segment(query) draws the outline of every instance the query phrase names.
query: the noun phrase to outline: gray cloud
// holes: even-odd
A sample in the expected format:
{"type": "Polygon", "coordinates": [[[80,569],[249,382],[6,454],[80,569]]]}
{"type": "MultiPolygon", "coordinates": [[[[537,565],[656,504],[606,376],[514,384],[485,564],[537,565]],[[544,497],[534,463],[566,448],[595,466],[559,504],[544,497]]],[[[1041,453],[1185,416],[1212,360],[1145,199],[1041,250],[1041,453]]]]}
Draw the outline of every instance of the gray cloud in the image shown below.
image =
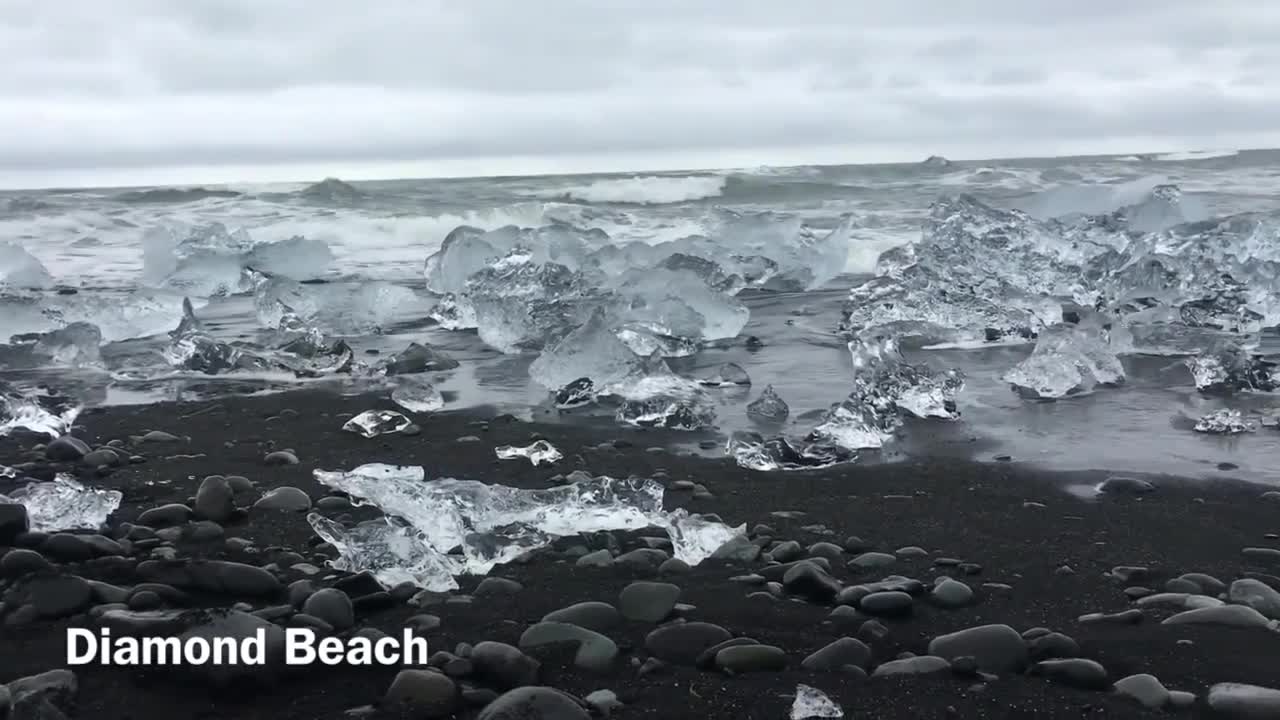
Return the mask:
{"type": "Polygon", "coordinates": [[[1121,140],[1143,139],[1162,147],[1221,144],[1226,138],[1259,145],[1280,143],[1274,108],[1280,103],[1280,6],[1267,0],[1135,0],[1054,4],[1009,0],[918,0],[893,3],[851,3],[834,0],[741,0],[731,4],[677,0],[473,0],[384,0],[359,7],[335,0],[122,0],[0,1],[0,180],[39,171],[206,165],[369,162],[391,160],[656,153],[676,157],[761,148],[760,162],[781,162],[817,148],[844,148],[831,162],[947,154],[971,156],[1050,152],[1065,145],[1111,150],[1121,140]]]}

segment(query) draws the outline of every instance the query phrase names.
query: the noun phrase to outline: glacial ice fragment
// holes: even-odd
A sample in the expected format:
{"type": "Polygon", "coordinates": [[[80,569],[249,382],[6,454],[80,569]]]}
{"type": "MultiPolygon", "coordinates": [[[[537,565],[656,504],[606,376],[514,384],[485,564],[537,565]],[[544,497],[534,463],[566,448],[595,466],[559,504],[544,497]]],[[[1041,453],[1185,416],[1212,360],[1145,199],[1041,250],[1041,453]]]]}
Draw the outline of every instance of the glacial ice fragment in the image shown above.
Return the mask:
{"type": "Polygon", "coordinates": [[[598,387],[617,381],[636,371],[642,362],[612,331],[605,313],[602,309],[597,309],[587,318],[586,322],[544,350],[530,365],[529,374],[534,381],[550,390],[556,390],[582,378],[588,378],[598,387]]]}
{"type": "Polygon", "coordinates": [[[539,440],[527,446],[519,447],[509,445],[496,447],[495,452],[498,459],[505,460],[524,458],[528,459],[532,465],[536,467],[544,464],[551,465],[563,458],[563,454],[549,442],[545,440],[539,440]]]}
{"type": "Polygon", "coordinates": [[[48,358],[53,365],[72,367],[96,366],[101,364],[100,348],[102,341],[102,334],[97,326],[86,322],[74,322],[65,327],[42,334],[33,347],[33,353],[48,358]]]}
{"type": "Polygon", "coordinates": [[[385,375],[403,375],[448,370],[459,367],[459,363],[447,354],[440,350],[420,343],[413,342],[404,350],[389,359],[385,364],[385,375]]]}
{"type": "Polygon", "coordinates": [[[671,372],[661,358],[655,355],[646,362],[646,369],[609,387],[607,393],[622,399],[615,416],[618,421],[630,425],[681,430],[696,430],[714,425],[716,415],[715,403],[698,383],[679,376],[671,372]]]}
{"type": "Polygon", "coordinates": [[[745,524],[734,528],[719,522],[708,520],[697,514],[690,514],[682,507],[671,512],[664,524],[667,530],[673,545],[673,555],[691,566],[697,565],[709,557],[725,544],[745,534],[745,524]]]}
{"type": "Polygon", "coordinates": [[[1231,435],[1252,432],[1256,431],[1256,425],[1245,418],[1241,411],[1233,409],[1223,408],[1208,413],[1201,417],[1194,426],[1194,431],[1208,434],[1231,435]]]}
{"type": "MultiPolygon", "coordinates": [[[[790,720],[836,719],[845,717],[842,708],[827,695],[818,689],[799,683],[796,688],[795,698],[790,713],[790,720]]],[[[933,165],[939,167],[946,165],[933,165]]]]}
{"type": "Polygon", "coordinates": [[[370,410],[359,414],[346,422],[341,429],[345,431],[356,433],[366,438],[372,438],[380,435],[400,432],[410,425],[411,421],[405,416],[399,412],[387,410],[370,410]]]}
{"type": "Polygon", "coordinates": [[[762,434],[752,431],[735,431],[730,437],[724,450],[740,467],[762,471],[813,469],[856,460],[856,452],[828,440],[806,441],[794,441],[781,435],[766,439],[762,434]]]}
{"type": "Polygon", "coordinates": [[[585,406],[594,403],[597,397],[595,385],[590,378],[580,378],[569,383],[555,392],[553,398],[553,404],[557,409],[566,410],[585,406]]]}
{"type": "Polygon", "coordinates": [[[32,532],[52,532],[80,529],[98,530],[119,506],[123,497],[120,491],[88,488],[68,474],[60,474],[52,481],[31,483],[11,493],[7,498],[0,494],[0,502],[16,503],[26,507],[32,532]]]}
{"type": "Polygon", "coordinates": [[[202,323],[195,315],[190,300],[183,301],[183,319],[170,334],[171,339],[162,352],[165,359],[172,367],[211,375],[241,369],[261,368],[267,366],[264,361],[229,344],[217,340],[210,336],[202,323]]]}
{"type": "Polygon", "coordinates": [[[56,438],[65,434],[78,416],[82,408],[67,398],[49,395],[26,393],[0,379],[0,436],[4,436],[17,429],[43,434],[56,438]]]}
{"type": "Polygon", "coordinates": [[[745,386],[751,384],[750,377],[743,368],[735,363],[725,363],[712,375],[702,380],[701,384],[710,387],[722,387],[745,386]]]}
{"type": "Polygon", "coordinates": [[[250,268],[299,280],[312,279],[322,275],[333,260],[332,252],[324,241],[295,237],[273,242],[257,242],[243,228],[231,232],[221,223],[195,227],[156,227],[143,235],[143,283],[150,287],[177,291],[191,296],[206,297],[228,295],[249,290],[245,269],[250,268]]]}
{"type": "Polygon", "coordinates": [[[1205,352],[1186,361],[1198,390],[1205,392],[1270,391],[1280,388],[1280,370],[1277,363],[1254,354],[1236,342],[1218,342],[1205,352]]]}
{"type": "Polygon", "coordinates": [[[11,242],[0,242],[0,287],[6,286],[30,289],[47,289],[54,285],[53,278],[42,263],[19,245],[11,242]]]}
{"type": "Polygon", "coordinates": [[[441,410],[446,403],[442,393],[433,385],[424,379],[411,376],[400,377],[396,383],[391,393],[391,400],[401,407],[413,413],[431,413],[441,410]]]}
{"type": "Polygon", "coordinates": [[[1125,380],[1125,372],[1112,341],[1110,329],[1062,323],[1045,329],[1040,335],[1030,356],[1006,373],[1002,378],[1021,393],[1030,397],[1044,399],[1055,399],[1088,392],[1098,385],[1117,385],[1125,380]]]}
{"type": "Polygon", "coordinates": [[[426,481],[423,468],[368,463],[348,472],[317,470],[313,472],[317,482],[349,494],[359,502],[373,504],[389,515],[398,517],[421,534],[424,543],[442,555],[459,549],[455,574],[484,574],[497,564],[508,562],[524,553],[543,546],[557,537],[585,532],[660,527],[669,531],[678,557],[692,564],[700,561],[724,533],[720,525],[695,516],[667,513],[662,509],[663,485],[651,480],[600,477],[547,489],[527,490],[449,478],[426,481]]]}
{"type": "Polygon", "coordinates": [[[391,588],[407,582],[431,592],[446,592],[459,588],[454,576],[459,572],[459,562],[437,551],[422,533],[402,521],[390,518],[366,521],[349,528],[317,513],[312,512],[306,518],[319,537],[334,546],[340,556],[330,564],[336,569],[353,573],[368,572],[384,587],[391,588]]]}
{"type": "Polygon", "coordinates": [[[789,415],[790,409],[783,399],[777,394],[772,385],[767,385],[758,398],[747,405],[746,410],[748,415],[764,420],[778,422],[786,419],[789,415]]]}

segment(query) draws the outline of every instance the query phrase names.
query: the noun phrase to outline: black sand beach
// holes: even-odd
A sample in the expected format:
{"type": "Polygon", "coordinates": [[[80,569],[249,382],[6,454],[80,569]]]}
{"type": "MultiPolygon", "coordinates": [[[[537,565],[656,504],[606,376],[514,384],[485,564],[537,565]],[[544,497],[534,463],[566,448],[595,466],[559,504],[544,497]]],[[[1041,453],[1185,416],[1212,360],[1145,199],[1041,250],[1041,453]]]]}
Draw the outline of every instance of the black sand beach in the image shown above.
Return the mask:
{"type": "MultiPolygon", "coordinates": [[[[585,718],[571,711],[504,714],[483,704],[513,684],[547,685],[581,698],[601,689],[616,692],[615,718],[787,718],[798,682],[824,690],[852,718],[1274,717],[1275,705],[1256,704],[1257,716],[1209,708],[1209,687],[1228,682],[1280,687],[1280,635],[1271,627],[1211,613],[1204,623],[1161,624],[1183,609],[1163,602],[1139,607],[1134,598],[1167,590],[1216,597],[1237,579],[1252,578],[1280,590],[1280,497],[1264,488],[1229,482],[1150,477],[1153,492],[1119,491],[1084,501],[1066,488],[1099,484],[1111,473],[1054,474],[1013,463],[971,463],[949,458],[795,473],[761,473],[667,449],[679,436],[614,427],[527,423],[475,410],[420,417],[421,433],[367,439],[339,430],[350,415],[394,404],[382,397],[343,397],[308,391],[262,397],[89,411],[74,432],[94,449],[120,440],[122,465],[109,469],[49,461],[30,439],[0,438],[0,462],[43,480],[63,469],[98,487],[121,489],[125,498],[103,534],[120,544],[0,535],[0,557],[14,548],[36,548],[51,566],[34,569],[29,552],[1,565],[0,683],[66,667],[65,630],[97,626],[101,608],[113,600],[163,608],[226,608],[235,604],[284,625],[297,621],[287,587],[297,580],[338,587],[355,600],[355,627],[398,635],[408,620],[422,628],[434,652],[490,641],[517,645],[523,632],[549,613],[585,600],[618,604],[619,592],[635,581],[671,582],[681,590],[670,622],[707,623],[780,650],[758,652],[758,671],[743,673],[654,660],[656,623],[624,619],[603,632],[617,645],[617,658],[594,671],[576,667],[572,645],[525,649],[541,665],[523,681],[484,669],[481,658],[437,657],[451,682],[430,681],[418,707],[393,707],[382,701],[399,669],[310,666],[281,676],[254,673],[226,687],[168,669],[75,666],[75,692],[48,691],[14,705],[12,718],[156,718],[297,719],[379,717],[585,718]],[[526,488],[550,487],[575,469],[597,475],[654,477],[668,487],[667,504],[746,525],[754,541],[789,561],[804,559],[814,543],[826,542],[830,574],[807,573],[811,598],[796,597],[805,577],[770,590],[764,583],[784,579],[763,557],[752,561],[708,560],[685,572],[662,572],[635,559],[590,568],[576,562],[581,553],[612,547],[614,554],[651,546],[640,538],[666,535],[659,531],[570,537],[492,573],[520,586],[463,578],[461,590],[442,598],[383,592],[368,578],[344,576],[323,565],[334,552],[321,545],[302,513],[250,508],[264,492],[284,485],[299,488],[317,502],[331,493],[312,479],[312,469],[346,470],[371,461],[424,466],[428,477],[451,476],[526,488]],[[247,477],[255,487],[234,497],[239,510],[205,541],[192,540],[193,524],[172,535],[122,527],[155,506],[191,502],[206,475],[247,477]],[[169,554],[183,563],[215,559],[266,567],[280,582],[252,596],[212,592],[197,583],[137,599],[129,588],[157,577],[138,563],[169,554]],[[1042,627],[1064,636],[982,648],[977,668],[963,658],[935,673],[876,676],[876,668],[905,654],[927,655],[934,637],[986,624],[1008,625],[1019,634],[1042,627]],[[921,582],[894,581],[915,597],[879,619],[837,601],[860,603],[857,586],[895,575],[921,582]],[[1148,708],[1110,683],[1146,672],[1170,690],[1196,694],[1190,707],[1148,708]],[[494,446],[549,440],[566,455],[551,468],[495,459],[494,446]],[[843,661],[860,667],[816,671],[801,665],[807,656],[845,636],[867,643],[843,661]],[[955,608],[930,597],[939,576],[950,576],[972,588],[972,599],[955,608]],[[846,565],[869,550],[896,556],[887,566],[859,571],[846,565]],[[1086,662],[1027,666],[1053,656],[1077,655],[1100,663],[1105,678],[1086,662]],[[297,465],[267,465],[263,456],[285,448],[297,456],[297,465]],[[1081,615],[1124,612],[1124,621],[1085,622],[1081,615]],[[139,440],[151,430],[177,436],[165,443],[139,440]],[[1011,665],[995,677],[981,674],[1002,657],[1011,665]],[[105,583],[79,597],[85,579],[105,583]],[[730,579],[759,573],[756,584],[730,579]]],[[[327,506],[326,516],[374,517],[376,511],[327,506]]],[[[0,495],[12,491],[19,481],[0,478],[0,495]]],[[[690,635],[675,642],[688,652],[690,635]]]]}

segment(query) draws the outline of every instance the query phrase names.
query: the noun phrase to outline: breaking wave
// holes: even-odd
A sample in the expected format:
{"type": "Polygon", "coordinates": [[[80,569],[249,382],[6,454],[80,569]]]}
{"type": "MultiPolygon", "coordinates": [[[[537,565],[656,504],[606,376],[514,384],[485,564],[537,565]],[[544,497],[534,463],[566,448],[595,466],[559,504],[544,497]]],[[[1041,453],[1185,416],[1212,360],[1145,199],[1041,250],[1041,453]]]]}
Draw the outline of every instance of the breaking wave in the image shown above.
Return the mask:
{"type": "Polygon", "coordinates": [[[1199,150],[1197,151],[1190,151],[1161,154],[1154,157],[1154,161],[1167,162],[1182,162],[1203,160],[1232,157],[1239,155],[1240,150],[1199,150]]]}
{"type": "Polygon", "coordinates": [[[545,193],[542,197],[592,203],[640,204],[647,205],[676,203],[718,197],[723,194],[727,180],[724,175],[679,177],[661,176],[635,176],[628,178],[600,180],[585,185],[559,189],[545,193]]]}

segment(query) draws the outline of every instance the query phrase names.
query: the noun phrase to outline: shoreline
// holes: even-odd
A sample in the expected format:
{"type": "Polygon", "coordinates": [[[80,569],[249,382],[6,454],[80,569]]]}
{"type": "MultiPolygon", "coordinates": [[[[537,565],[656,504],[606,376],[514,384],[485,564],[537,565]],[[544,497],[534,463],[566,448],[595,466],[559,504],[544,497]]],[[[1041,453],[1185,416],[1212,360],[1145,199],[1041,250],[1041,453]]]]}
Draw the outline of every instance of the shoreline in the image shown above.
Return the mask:
{"type": "MultiPolygon", "coordinates": [[[[259,596],[211,591],[196,583],[160,600],[158,609],[216,609],[242,602],[280,628],[303,622],[285,587],[299,581],[339,590],[353,602],[353,625],[332,632],[345,637],[370,628],[395,636],[411,624],[426,636],[452,688],[446,713],[407,716],[482,718],[481,702],[506,689],[456,646],[487,641],[514,645],[547,614],[586,601],[621,604],[621,592],[637,580],[678,586],[680,604],[668,613],[779,649],[785,659],[777,669],[732,673],[666,661],[654,670],[651,635],[660,622],[624,619],[603,632],[617,650],[608,664],[590,671],[577,665],[573,648],[555,644],[521,649],[540,663],[535,682],[582,697],[607,688],[623,703],[612,718],[785,718],[798,683],[817,687],[842,706],[847,717],[1081,717],[1164,717],[1170,710],[1151,710],[1112,690],[1091,690],[1017,670],[993,679],[960,671],[864,678],[906,651],[924,656],[937,636],[987,624],[1007,624],[1020,633],[1043,627],[1070,637],[1080,656],[1100,662],[1108,682],[1148,672],[1170,689],[1196,693],[1192,716],[1217,717],[1204,700],[1213,684],[1239,682],[1276,687],[1271,671],[1280,656],[1280,634],[1260,627],[1160,624],[1181,608],[1137,604],[1137,586],[1156,592],[1178,587],[1186,573],[1205,573],[1227,584],[1250,577],[1280,590],[1280,562],[1244,548],[1280,549],[1280,502],[1263,498],[1268,489],[1242,481],[1148,476],[1155,492],[1111,494],[1086,502],[1068,490],[1104,481],[1107,471],[1050,472],[1019,463],[970,462],[944,456],[782,473],[743,471],[728,458],[712,459],[667,450],[688,434],[572,423],[527,423],[480,408],[416,417],[421,434],[363,438],[340,430],[348,416],[370,409],[396,409],[384,395],[344,396],[305,390],[264,396],[91,409],[79,418],[77,435],[95,449],[117,440],[137,461],[106,469],[51,463],[13,438],[0,438],[0,461],[47,480],[58,470],[73,470],[87,484],[124,493],[104,535],[126,541],[143,512],[174,503],[191,504],[207,475],[245,476],[255,487],[235,497],[236,510],[216,525],[185,516],[176,533],[143,533],[114,559],[65,556],[35,543],[51,567],[6,579],[0,646],[16,649],[0,662],[0,683],[67,666],[62,642],[67,627],[97,628],[93,613],[111,591],[93,584],[93,596],[64,615],[30,618],[20,613],[34,579],[71,577],[126,590],[120,602],[132,603],[139,584],[172,586],[181,578],[156,581],[142,564],[172,554],[174,563],[226,562],[265,567],[276,583],[259,596]],[[764,561],[708,560],[682,573],[616,559],[632,550],[663,551],[657,532],[613,532],[563,538],[523,562],[497,566],[490,575],[519,585],[463,576],[455,593],[409,599],[323,565],[328,556],[302,513],[255,509],[260,496],[277,487],[298,488],[314,503],[333,496],[310,476],[313,469],[346,470],[371,462],[423,465],[429,478],[448,476],[529,489],[552,487],[570,472],[654,478],[666,486],[665,506],[716,514],[731,526],[744,524],[764,550],[792,563],[820,546],[835,584],[844,590],[897,574],[921,581],[907,611],[882,615],[766,585],[784,579],[764,561]],[[858,638],[869,650],[858,671],[816,672],[802,666],[806,657],[841,637],[858,638]],[[565,457],[550,467],[495,459],[494,446],[549,440],[565,457]],[[971,599],[953,608],[933,601],[933,581],[942,575],[968,587],[971,599]],[[1140,623],[1081,622],[1082,615],[1135,611],[1140,623]],[[582,549],[611,557],[601,568],[578,564],[582,549]],[[847,566],[867,552],[883,553],[880,567],[847,566]],[[267,465],[265,456],[288,449],[297,465],[267,465]],[[152,430],[172,434],[173,441],[134,442],[152,430]],[[733,579],[761,575],[759,585],[733,579]]],[[[57,704],[70,717],[113,719],[211,714],[226,718],[336,718],[383,700],[399,668],[312,665],[284,676],[279,685],[228,693],[200,673],[90,665],[74,667],[79,690],[57,704]]],[[[326,500],[328,517],[375,518],[377,511],[326,500]]],[[[14,480],[0,480],[0,495],[14,489],[14,480]]]]}

